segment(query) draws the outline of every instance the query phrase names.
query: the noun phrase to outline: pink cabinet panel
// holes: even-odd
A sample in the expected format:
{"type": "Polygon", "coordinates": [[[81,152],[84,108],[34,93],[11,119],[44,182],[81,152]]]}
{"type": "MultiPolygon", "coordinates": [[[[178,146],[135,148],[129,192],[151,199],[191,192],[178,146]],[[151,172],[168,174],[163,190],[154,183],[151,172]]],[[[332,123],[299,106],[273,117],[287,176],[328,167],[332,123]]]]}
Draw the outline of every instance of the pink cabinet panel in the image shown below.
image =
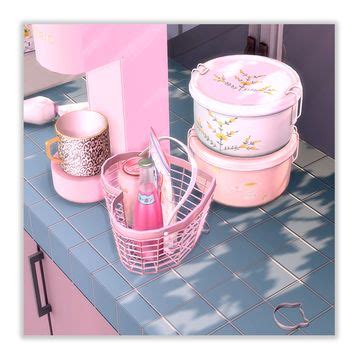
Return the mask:
{"type": "MultiPolygon", "coordinates": [[[[44,253],[43,267],[48,300],[52,308],[50,315],[53,333],[55,335],[114,335],[118,334],[96,309],[48,256],[44,253]]],[[[24,231],[25,246],[24,259],[24,335],[41,335],[50,334],[50,330],[47,316],[38,317],[30,269],[28,262],[28,256],[37,251],[37,246],[33,239],[24,231]]],[[[44,290],[40,288],[40,293],[44,290]]]]}
{"type": "MultiPolygon", "coordinates": [[[[37,252],[37,248],[36,244],[28,234],[24,231],[24,301],[24,318],[23,329],[24,335],[50,335],[50,330],[48,317],[47,315],[40,317],[38,315],[31,272],[29,258],[29,256],[37,252]]],[[[39,281],[40,284],[40,278],[39,281]]]]}
{"type": "Polygon", "coordinates": [[[117,335],[116,331],[108,323],[98,311],[75,286],[49,257],[45,255],[44,264],[45,279],[49,301],[52,307],[51,317],[53,330],[54,335],[117,335]]]}

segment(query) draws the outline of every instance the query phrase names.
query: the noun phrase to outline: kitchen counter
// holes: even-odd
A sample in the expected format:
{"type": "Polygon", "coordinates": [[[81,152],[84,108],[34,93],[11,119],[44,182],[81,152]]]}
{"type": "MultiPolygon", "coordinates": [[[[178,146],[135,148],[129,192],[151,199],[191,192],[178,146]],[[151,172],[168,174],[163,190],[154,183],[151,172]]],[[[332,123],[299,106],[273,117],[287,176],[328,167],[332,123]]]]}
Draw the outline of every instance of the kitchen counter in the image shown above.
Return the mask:
{"type": "MultiPolygon", "coordinates": [[[[55,135],[52,123],[42,126],[24,125],[24,228],[65,274],[120,335],[226,335],[257,334],[272,335],[289,333],[277,327],[272,317],[273,308],[280,302],[300,301],[310,321],[309,327],[290,333],[296,335],[311,334],[334,334],[334,160],[305,142],[301,141],[299,157],[294,165],[288,191],[271,203],[261,208],[237,209],[213,204],[207,219],[211,229],[209,234],[203,234],[195,248],[178,267],[161,274],[140,276],[127,272],[118,258],[104,201],[90,204],[75,204],[61,198],[53,188],[49,162],[44,151],[44,142],[55,135]]],[[[192,101],[187,88],[190,71],[169,59],[169,82],[171,135],[186,143],[186,134],[193,121],[192,101]]],[[[86,101],[86,81],[82,78],[40,93],[61,104],[86,101]]],[[[294,311],[282,311],[282,321],[290,324],[299,321],[294,311]]]]}

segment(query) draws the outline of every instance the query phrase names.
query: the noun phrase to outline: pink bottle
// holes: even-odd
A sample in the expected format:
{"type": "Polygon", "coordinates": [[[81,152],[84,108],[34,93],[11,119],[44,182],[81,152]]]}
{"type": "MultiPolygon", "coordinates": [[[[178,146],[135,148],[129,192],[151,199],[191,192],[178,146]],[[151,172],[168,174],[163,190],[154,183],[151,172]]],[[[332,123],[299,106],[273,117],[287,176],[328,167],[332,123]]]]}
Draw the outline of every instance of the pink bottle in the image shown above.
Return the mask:
{"type": "MultiPolygon", "coordinates": [[[[161,205],[156,178],[155,168],[153,160],[149,158],[144,158],[139,161],[140,176],[137,201],[135,201],[133,222],[133,229],[138,230],[150,230],[157,229],[163,226],[162,208],[161,205]]],[[[159,261],[158,257],[163,253],[163,239],[153,240],[144,241],[135,245],[139,246],[140,257],[146,261],[159,261]]]]}

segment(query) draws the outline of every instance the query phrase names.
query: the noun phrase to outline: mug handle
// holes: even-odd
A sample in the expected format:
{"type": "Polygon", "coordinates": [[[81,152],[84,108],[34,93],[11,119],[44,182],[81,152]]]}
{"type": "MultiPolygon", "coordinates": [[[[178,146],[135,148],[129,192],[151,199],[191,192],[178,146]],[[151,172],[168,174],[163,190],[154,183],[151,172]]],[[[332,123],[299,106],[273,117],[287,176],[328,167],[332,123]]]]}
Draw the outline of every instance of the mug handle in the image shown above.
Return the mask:
{"type": "Polygon", "coordinates": [[[59,158],[52,155],[51,152],[51,146],[53,143],[60,142],[60,140],[58,136],[55,137],[50,139],[45,142],[46,154],[48,158],[52,161],[53,161],[58,164],[62,163],[63,161],[63,160],[59,158]]]}

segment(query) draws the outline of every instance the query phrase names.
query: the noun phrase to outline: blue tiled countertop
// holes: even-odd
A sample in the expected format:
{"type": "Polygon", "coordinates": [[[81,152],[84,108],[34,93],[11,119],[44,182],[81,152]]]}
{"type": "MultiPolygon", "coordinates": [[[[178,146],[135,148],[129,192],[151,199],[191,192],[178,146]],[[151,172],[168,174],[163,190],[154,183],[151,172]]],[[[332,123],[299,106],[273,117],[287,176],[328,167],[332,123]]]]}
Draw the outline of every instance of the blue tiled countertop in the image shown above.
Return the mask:
{"type": "MultiPolygon", "coordinates": [[[[281,302],[301,302],[310,322],[309,327],[290,333],[295,335],[314,334],[334,334],[334,160],[301,140],[299,157],[294,165],[288,190],[280,198],[261,208],[241,209],[228,208],[214,203],[207,219],[211,227],[210,233],[202,235],[196,247],[181,265],[165,273],[141,276],[127,272],[118,259],[104,202],[89,204],[77,204],[66,201],[56,194],[52,184],[50,165],[44,151],[44,141],[54,136],[53,123],[44,126],[24,125],[24,228],[115,329],[121,335],[244,335],[289,334],[275,325],[272,315],[274,307],[281,302]]],[[[169,59],[169,82],[171,135],[186,143],[187,131],[193,122],[192,101],[187,88],[190,71],[169,59]]],[[[86,100],[86,81],[83,78],[40,93],[62,104],[86,100]]],[[[291,324],[299,321],[294,311],[283,311],[280,315],[283,322],[291,324]]]]}

